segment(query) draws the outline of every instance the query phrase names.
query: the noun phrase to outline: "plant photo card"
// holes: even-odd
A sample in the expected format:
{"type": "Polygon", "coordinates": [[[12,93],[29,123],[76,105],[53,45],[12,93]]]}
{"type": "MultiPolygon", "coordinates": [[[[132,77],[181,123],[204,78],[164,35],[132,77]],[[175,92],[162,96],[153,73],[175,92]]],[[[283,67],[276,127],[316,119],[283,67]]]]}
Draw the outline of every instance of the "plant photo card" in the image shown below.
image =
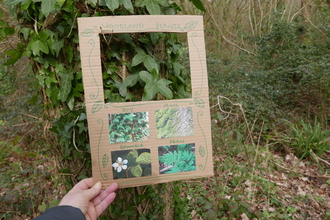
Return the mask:
{"type": "Polygon", "coordinates": [[[160,183],[195,178],[209,177],[213,175],[213,169],[209,95],[203,20],[203,16],[163,15],[141,15],[137,16],[122,16],[90,17],[78,18],[79,38],[79,46],[87,116],[92,164],[93,180],[102,182],[104,188],[113,182],[117,182],[121,188],[160,183]]]}

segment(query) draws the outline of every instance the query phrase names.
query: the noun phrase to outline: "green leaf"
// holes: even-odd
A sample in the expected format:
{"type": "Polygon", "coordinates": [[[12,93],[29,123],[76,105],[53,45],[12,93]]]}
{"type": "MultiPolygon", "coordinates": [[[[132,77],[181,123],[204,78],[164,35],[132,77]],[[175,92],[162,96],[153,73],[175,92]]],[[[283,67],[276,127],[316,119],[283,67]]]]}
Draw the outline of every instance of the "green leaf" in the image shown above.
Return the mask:
{"type": "Polygon", "coordinates": [[[63,39],[59,41],[56,41],[52,40],[52,48],[55,52],[56,57],[58,57],[60,51],[64,46],[64,41],[63,39]]]}
{"type": "Polygon", "coordinates": [[[132,150],[128,153],[127,158],[129,163],[131,164],[135,164],[136,162],[137,156],[138,158],[138,154],[137,150],[132,150]]]}
{"type": "Polygon", "coordinates": [[[55,10],[55,7],[54,7],[57,1],[58,0],[47,0],[45,1],[46,0],[42,1],[41,8],[42,15],[43,14],[44,14],[46,18],[50,13],[51,12],[55,10]]]}
{"type": "Polygon", "coordinates": [[[153,81],[153,77],[152,76],[149,72],[145,71],[141,71],[140,73],[139,71],[139,75],[142,80],[146,83],[148,83],[153,81]]]}
{"type": "Polygon", "coordinates": [[[8,27],[4,28],[4,33],[7,35],[11,35],[15,34],[15,29],[13,28],[8,27]]]}
{"type": "Polygon", "coordinates": [[[144,62],[144,61],[148,55],[141,49],[140,48],[136,48],[137,54],[133,57],[132,62],[132,67],[136,66],[143,62],[144,62]]]}
{"type": "Polygon", "coordinates": [[[74,50],[73,49],[69,44],[65,49],[68,56],[68,59],[69,63],[72,63],[74,54],[74,50]]]}
{"type": "Polygon", "coordinates": [[[161,10],[159,5],[157,1],[153,0],[146,0],[143,2],[144,6],[146,6],[148,12],[152,15],[161,15],[161,10]]]}
{"type": "Polygon", "coordinates": [[[158,84],[161,86],[166,86],[172,83],[171,81],[163,78],[164,79],[160,79],[157,83],[158,84]]]}
{"type": "Polygon", "coordinates": [[[173,62],[173,68],[175,75],[175,76],[179,76],[181,72],[181,68],[182,69],[185,67],[183,66],[179,63],[175,62],[174,64],[173,62]]]}
{"type": "Polygon", "coordinates": [[[132,166],[130,170],[132,174],[133,175],[137,177],[141,177],[142,175],[142,167],[138,164],[139,165],[132,166]]]}
{"type": "Polygon", "coordinates": [[[67,100],[68,96],[71,91],[72,85],[73,75],[65,69],[58,71],[58,75],[61,77],[60,92],[60,99],[63,103],[64,102],[67,100]]]}
{"type": "Polygon", "coordinates": [[[10,50],[5,52],[6,54],[6,55],[10,56],[10,60],[9,58],[3,65],[5,65],[6,66],[15,64],[22,56],[23,52],[23,50],[19,50],[20,49],[16,50],[10,50]]]}
{"type": "Polygon", "coordinates": [[[134,13],[134,8],[132,4],[131,0],[120,0],[120,4],[121,2],[127,10],[131,13],[134,13]]]}
{"type": "Polygon", "coordinates": [[[158,91],[158,85],[154,82],[150,81],[152,82],[147,83],[144,89],[144,92],[142,97],[142,101],[148,101],[152,99],[156,94],[158,91]]]}
{"type": "Polygon", "coordinates": [[[147,55],[144,61],[143,62],[148,71],[150,72],[154,69],[158,70],[157,71],[158,73],[159,69],[158,65],[156,61],[156,60],[151,57],[152,56],[147,55]]]}
{"type": "Polygon", "coordinates": [[[159,33],[151,32],[150,34],[150,38],[153,45],[156,45],[158,43],[160,36],[160,34],[159,33]]]}
{"type": "Polygon", "coordinates": [[[34,56],[38,56],[40,55],[40,51],[46,54],[50,53],[49,52],[49,49],[47,43],[48,42],[43,41],[43,42],[39,40],[34,41],[31,45],[31,49],[33,53],[34,56]]]}
{"type": "Polygon", "coordinates": [[[51,87],[51,83],[58,83],[58,82],[55,77],[54,74],[51,74],[50,76],[49,74],[45,81],[45,83],[48,88],[51,87]]]}
{"type": "Polygon", "coordinates": [[[41,212],[43,212],[48,208],[47,203],[46,205],[43,201],[42,204],[38,206],[38,210],[41,212]]]}
{"type": "Polygon", "coordinates": [[[119,92],[122,97],[126,97],[127,93],[127,87],[123,82],[119,88],[119,92]]]}
{"type": "Polygon", "coordinates": [[[191,2],[195,5],[195,7],[202,11],[206,12],[206,11],[201,1],[199,0],[188,0],[191,2]]]}
{"type": "Polygon", "coordinates": [[[29,36],[30,31],[31,29],[27,27],[22,27],[24,28],[20,29],[20,33],[24,34],[23,35],[24,40],[27,40],[29,36]]]}
{"type": "Polygon", "coordinates": [[[136,160],[137,163],[140,164],[150,164],[151,162],[151,154],[147,152],[143,152],[145,153],[140,154],[138,158],[136,160]]]}
{"type": "Polygon", "coordinates": [[[113,13],[115,9],[116,10],[119,6],[119,0],[108,0],[106,1],[106,5],[113,13]]]}
{"type": "Polygon", "coordinates": [[[158,91],[167,98],[170,99],[174,98],[173,97],[173,94],[171,90],[167,87],[165,86],[167,85],[157,83],[158,87],[158,91]]]}
{"type": "MultiPolygon", "coordinates": [[[[61,7],[63,6],[66,0],[57,0],[58,5],[61,7]]],[[[98,0],[92,0],[96,2],[98,0]]],[[[89,0],[89,1],[90,1],[91,0],[89,0]]],[[[96,3],[95,2],[95,4],[96,4],[96,3]]]]}
{"type": "Polygon", "coordinates": [[[133,74],[131,74],[127,76],[123,83],[126,87],[131,87],[135,85],[136,85],[137,81],[138,83],[139,74],[137,73],[133,74]]]}

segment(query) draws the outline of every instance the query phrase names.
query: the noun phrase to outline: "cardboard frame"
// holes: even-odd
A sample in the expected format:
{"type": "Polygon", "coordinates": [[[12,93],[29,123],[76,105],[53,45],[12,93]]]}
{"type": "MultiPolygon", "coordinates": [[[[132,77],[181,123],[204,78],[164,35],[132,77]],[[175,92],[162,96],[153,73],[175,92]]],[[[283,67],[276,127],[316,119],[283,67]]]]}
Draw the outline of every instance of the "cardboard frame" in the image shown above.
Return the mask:
{"type": "MultiPolygon", "coordinates": [[[[208,177],[213,175],[211,132],[208,87],[203,21],[202,16],[195,16],[144,15],[140,16],[119,16],[78,18],[79,40],[85,97],[92,161],[93,180],[102,182],[104,188],[113,182],[117,182],[121,188],[152,184],[194,178],[208,177]],[[111,33],[135,33],[137,32],[174,32],[187,33],[191,74],[192,98],[156,101],[127,102],[123,103],[105,103],[103,89],[100,44],[100,34],[111,33]],[[109,118],[111,114],[147,112],[149,127],[149,135],[147,140],[138,142],[120,143],[109,143],[109,118]],[[165,138],[157,138],[156,119],[156,110],[173,109],[172,111],[182,111],[191,112],[194,132],[186,136],[165,138]],[[112,153],[127,150],[137,150],[138,155],[149,152],[151,157],[151,175],[129,178],[122,178],[114,179],[115,174],[119,171],[112,166],[115,162],[112,158],[112,153]],[[165,174],[160,172],[158,152],[161,146],[186,146],[194,150],[196,162],[195,170],[165,174]]],[[[124,165],[124,158],[116,164],[124,165]]],[[[127,167],[121,171],[128,172],[127,167]]]]}

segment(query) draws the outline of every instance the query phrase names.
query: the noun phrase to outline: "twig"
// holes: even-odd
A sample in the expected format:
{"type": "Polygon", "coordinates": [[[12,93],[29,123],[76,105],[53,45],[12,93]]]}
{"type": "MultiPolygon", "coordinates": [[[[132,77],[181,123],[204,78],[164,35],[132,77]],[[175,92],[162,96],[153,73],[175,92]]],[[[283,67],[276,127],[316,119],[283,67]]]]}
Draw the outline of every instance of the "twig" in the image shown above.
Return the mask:
{"type": "MultiPolygon", "coordinates": [[[[75,130],[73,127],[73,141],[72,139],[73,144],[77,151],[79,151],[81,153],[86,153],[86,151],[83,151],[77,148],[79,147],[76,146],[75,139],[75,130]]],[[[78,120],[80,116],[78,116],[74,123],[75,125],[78,120]]]]}
{"type": "Polygon", "coordinates": [[[21,114],[32,118],[37,119],[41,121],[43,121],[43,119],[29,114],[23,113],[21,114]]]}
{"type": "Polygon", "coordinates": [[[330,166],[330,163],[323,159],[319,157],[312,151],[309,153],[311,153],[315,160],[320,161],[324,163],[329,166],[330,166]]]}

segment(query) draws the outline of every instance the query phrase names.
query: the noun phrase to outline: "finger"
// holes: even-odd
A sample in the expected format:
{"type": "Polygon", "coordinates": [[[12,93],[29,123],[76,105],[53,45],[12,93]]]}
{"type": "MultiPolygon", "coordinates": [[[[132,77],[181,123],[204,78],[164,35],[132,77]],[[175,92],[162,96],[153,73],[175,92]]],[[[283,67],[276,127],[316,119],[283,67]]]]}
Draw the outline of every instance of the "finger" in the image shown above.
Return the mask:
{"type": "Polygon", "coordinates": [[[97,216],[100,216],[109,205],[111,203],[112,203],[116,196],[116,193],[113,192],[111,193],[102,200],[99,204],[95,206],[95,211],[97,216]]]}
{"type": "Polygon", "coordinates": [[[96,206],[101,202],[111,193],[115,192],[118,188],[118,184],[116,183],[112,183],[107,189],[102,192],[96,197],[93,200],[94,205],[96,206]]]}
{"type": "Polygon", "coordinates": [[[84,179],[79,182],[72,188],[71,192],[79,191],[84,190],[86,190],[92,187],[93,185],[93,179],[91,178],[86,178],[88,179],[84,179]]]}
{"type": "Polygon", "coordinates": [[[101,182],[97,182],[93,187],[87,190],[82,191],[84,194],[86,199],[89,201],[93,199],[97,196],[98,196],[101,190],[102,186],[101,182]]]}

